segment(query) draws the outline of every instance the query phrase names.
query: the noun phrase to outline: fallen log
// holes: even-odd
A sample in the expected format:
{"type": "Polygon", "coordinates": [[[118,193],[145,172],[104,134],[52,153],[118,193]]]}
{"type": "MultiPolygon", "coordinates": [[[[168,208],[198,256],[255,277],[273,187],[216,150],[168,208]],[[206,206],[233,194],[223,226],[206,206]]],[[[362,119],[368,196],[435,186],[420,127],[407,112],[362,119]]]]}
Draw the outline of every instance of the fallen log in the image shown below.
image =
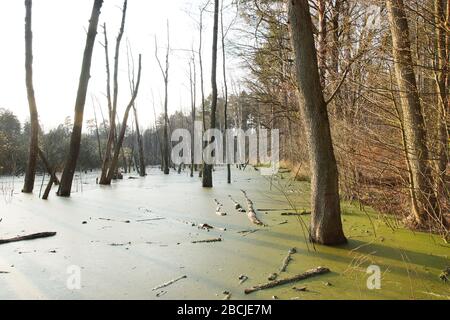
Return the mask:
{"type": "Polygon", "coordinates": [[[292,255],[296,253],[297,252],[295,248],[293,248],[289,250],[288,254],[283,261],[283,263],[279,271],[281,272],[285,272],[287,268],[288,265],[292,259],[292,255]]]}
{"type": "Polygon", "coordinates": [[[188,276],[184,275],[180,277],[169,281],[165,283],[153,288],[152,291],[155,291],[166,287],[169,286],[174,283],[180,280],[187,278],[187,277],[188,276]]]}
{"type": "Polygon", "coordinates": [[[310,215],[311,213],[312,212],[305,211],[301,211],[299,212],[284,212],[280,214],[283,216],[299,216],[310,215]]]}
{"type": "Polygon", "coordinates": [[[216,214],[220,216],[224,216],[228,215],[226,213],[221,211],[223,206],[222,202],[221,204],[217,199],[214,199],[215,202],[217,206],[216,209],[216,214]]]}
{"type": "Polygon", "coordinates": [[[243,190],[241,190],[246,200],[248,209],[248,213],[247,215],[250,221],[255,224],[258,225],[264,225],[257,217],[256,212],[253,206],[253,202],[251,200],[247,195],[247,193],[243,190]]]}
{"type": "Polygon", "coordinates": [[[220,238],[215,238],[211,239],[201,240],[192,241],[191,243],[195,244],[200,243],[207,243],[220,242],[223,240],[220,238]]]}
{"type": "Polygon", "coordinates": [[[330,272],[330,269],[323,267],[317,267],[295,276],[283,279],[275,280],[267,283],[254,286],[250,288],[245,289],[243,293],[248,294],[258,291],[272,288],[286,284],[303,280],[312,277],[328,273],[330,272]]]}
{"type": "Polygon", "coordinates": [[[0,239],[0,244],[12,243],[13,242],[25,241],[43,238],[52,237],[56,235],[56,232],[41,232],[43,233],[39,233],[22,236],[18,236],[13,238],[7,239],[0,239]]]}
{"type": "Polygon", "coordinates": [[[243,209],[241,205],[236,201],[233,199],[231,195],[229,195],[230,200],[232,201],[236,210],[240,213],[245,213],[245,209],[243,209]]]}

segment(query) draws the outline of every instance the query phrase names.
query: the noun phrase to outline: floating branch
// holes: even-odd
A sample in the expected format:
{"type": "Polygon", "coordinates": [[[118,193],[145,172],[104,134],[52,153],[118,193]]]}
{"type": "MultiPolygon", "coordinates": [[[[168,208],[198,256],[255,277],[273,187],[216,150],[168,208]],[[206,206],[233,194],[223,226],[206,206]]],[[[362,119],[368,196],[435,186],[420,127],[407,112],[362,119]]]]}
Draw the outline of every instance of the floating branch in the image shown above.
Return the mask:
{"type": "Polygon", "coordinates": [[[214,199],[215,202],[217,206],[216,210],[216,214],[220,216],[223,216],[228,215],[224,212],[222,212],[222,210],[223,204],[222,204],[216,199],[214,199]]]}
{"type": "Polygon", "coordinates": [[[238,202],[233,199],[231,195],[229,195],[230,200],[233,202],[234,206],[235,209],[240,213],[244,213],[246,212],[238,202]]]}
{"type": "Polygon", "coordinates": [[[309,215],[312,213],[304,210],[303,211],[297,212],[284,212],[280,214],[283,216],[300,216],[309,215]]]}
{"type": "Polygon", "coordinates": [[[251,222],[257,225],[263,225],[263,223],[257,218],[255,210],[253,206],[253,202],[248,198],[247,194],[244,190],[240,190],[243,192],[245,198],[246,198],[248,210],[248,217],[251,222]]]}
{"type": "Polygon", "coordinates": [[[286,284],[299,281],[316,276],[328,273],[330,272],[330,269],[323,267],[319,267],[312,269],[305,272],[301,274],[288,278],[273,281],[263,284],[254,286],[250,288],[245,289],[245,294],[249,294],[260,290],[268,289],[272,288],[286,284]]]}
{"type": "Polygon", "coordinates": [[[166,287],[171,285],[176,282],[183,279],[188,278],[186,277],[188,276],[184,275],[180,277],[175,279],[171,280],[170,281],[160,285],[152,289],[152,291],[155,291],[166,287]]]}
{"type": "Polygon", "coordinates": [[[191,243],[195,244],[198,243],[207,243],[220,242],[223,240],[220,238],[212,238],[214,239],[210,239],[202,240],[192,241],[191,243]]]}
{"type": "Polygon", "coordinates": [[[286,271],[288,265],[292,259],[292,255],[296,253],[297,252],[295,248],[293,248],[289,250],[288,254],[283,261],[283,263],[280,269],[280,273],[286,271]]]}
{"type": "Polygon", "coordinates": [[[39,233],[22,236],[20,236],[8,239],[0,239],[0,244],[3,244],[15,242],[32,240],[36,239],[52,237],[56,235],[56,232],[42,232],[44,233],[39,233]]]}
{"type": "Polygon", "coordinates": [[[210,225],[206,223],[202,224],[200,224],[199,223],[198,228],[206,230],[216,229],[221,231],[225,231],[227,230],[226,228],[216,227],[210,225]]]}

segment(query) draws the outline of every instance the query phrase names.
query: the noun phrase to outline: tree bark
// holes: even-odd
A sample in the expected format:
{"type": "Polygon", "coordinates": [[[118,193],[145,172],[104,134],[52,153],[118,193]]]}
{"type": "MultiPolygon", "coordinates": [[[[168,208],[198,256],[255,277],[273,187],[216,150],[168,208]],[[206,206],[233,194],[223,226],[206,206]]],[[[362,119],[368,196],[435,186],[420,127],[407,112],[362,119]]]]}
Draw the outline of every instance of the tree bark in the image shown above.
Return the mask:
{"type": "MultiPolygon", "coordinates": [[[[214,20],[213,33],[212,56],[212,65],[211,74],[212,94],[211,109],[210,120],[210,128],[215,130],[216,126],[216,113],[218,96],[217,81],[217,58],[218,36],[218,27],[219,5],[219,0],[214,0],[214,20]]],[[[204,163],[203,170],[202,181],[203,187],[208,188],[214,187],[213,186],[212,169],[213,165],[208,161],[204,163]]],[[[210,143],[213,143],[215,140],[211,139],[210,143]]]]}
{"type": "Polygon", "coordinates": [[[80,149],[84,109],[86,100],[86,96],[90,77],[90,72],[92,57],[95,41],[100,12],[103,2],[103,0],[95,0],[94,2],[88,30],[80,77],[75,106],[75,113],[73,129],[70,142],[70,147],[58,192],[58,195],[64,197],[69,197],[71,192],[73,177],[75,172],[80,149]]]}
{"type": "Polygon", "coordinates": [[[326,65],[327,47],[327,31],[326,8],[326,0],[318,0],[318,22],[319,26],[318,31],[318,63],[319,67],[321,84],[323,89],[325,86],[325,82],[327,63],[326,65]]]}
{"type": "Polygon", "coordinates": [[[38,142],[39,128],[38,115],[34,91],[33,80],[33,54],[32,43],[33,39],[32,30],[32,0],[26,0],[25,3],[26,10],[25,27],[25,47],[26,51],[25,55],[26,85],[29,108],[30,116],[30,124],[31,128],[30,133],[29,156],[25,176],[24,186],[21,192],[28,193],[32,193],[34,188],[37,158],[38,158],[38,142]]]}
{"type": "Polygon", "coordinates": [[[139,66],[137,80],[131,100],[128,105],[126,109],[122,123],[121,128],[115,148],[114,154],[109,167],[105,182],[104,184],[110,184],[117,167],[119,157],[125,135],[129,113],[131,108],[134,104],[138,94],[140,84],[141,76],[141,55],[139,55],[139,66]]]}
{"type": "Polygon", "coordinates": [[[143,141],[142,137],[140,133],[138,116],[137,111],[135,104],[133,104],[134,117],[135,119],[136,131],[138,147],[139,161],[139,174],[142,178],[146,176],[146,169],[144,155],[143,145],[143,141]]]}
{"type": "MultiPolygon", "coordinates": [[[[442,197],[444,199],[448,199],[448,191],[446,185],[447,178],[446,176],[446,172],[448,161],[448,137],[447,116],[449,100],[448,97],[448,81],[449,61],[450,43],[446,43],[449,36],[445,33],[450,33],[450,31],[445,32],[445,23],[448,22],[449,17],[446,18],[445,10],[450,10],[450,2],[447,1],[447,9],[443,0],[434,0],[435,19],[437,56],[436,63],[437,68],[436,83],[439,95],[438,112],[438,131],[439,141],[437,166],[436,188],[438,197],[442,197]]],[[[448,11],[446,15],[450,14],[448,11]]]]}
{"type": "Polygon", "coordinates": [[[107,90],[108,104],[110,111],[110,126],[106,148],[102,166],[102,170],[99,184],[110,184],[107,179],[108,169],[110,165],[110,159],[113,148],[118,143],[115,143],[116,137],[116,121],[118,90],[118,74],[120,49],[121,39],[122,41],[125,25],[127,6],[127,0],[124,0],[122,11],[122,17],[121,24],[116,41],[114,61],[113,90],[112,107],[110,107],[111,103],[110,92],[110,85],[109,81],[110,79],[109,60],[107,36],[106,31],[106,27],[104,27],[105,37],[105,48],[107,79],[107,90]]]}
{"type": "Polygon", "coordinates": [[[289,15],[292,37],[292,41],[296,59],[296,69],[299,99],[307,134],[312,174],[311,189],[312,187],[310,239],[314,242],[329,245],[338,245],[346,242],[342,227],[339,195],[338,172],[334,153],[327,109],[320,82],[316,49],[315,50],[311,17],[307,0],[289,0],[289,15]]]}
{"type": "MultiPolygon", "coordinates": [[[[224,119],[225,141],[225,146],[227,146],[226,136],[227,138],[226,132],[228,128],[228,86],[227,82],[226,61],[226,57],[225,42],[226,34],[224,30],[223,11],[223,0],[221,6],[221,28],[222,52],[223,70],[224,92],[224,119]]],[[[231,185],[231,164],[227,162],[227,183],[231,185]]],[[[228,154],[224,153],[225,159],[228,159],[228,154]]],[[[257,157],[259,157],[259,148],[257,157]]],[[[259,138],[259,130],[258,132],[258,140],[259,138]]],[[[259,146],[259,139],[258,141],[258,148],[259,146]]],[[[227,148],[224,149],[227,150],[227,148]]]]}
{"type": "Polygon", "coordinates": [[[422,227],[433,220],[435,224],[437,219],[442,222],[436,207],[437,202],[433,188],[434,186],[431,168],[429,164],[429,151],[426,143],[427,139],[425,125],[413,67],[408,23],[404,9],[403,0],[386,0],[390,24],[393,46],[393,56],[395,63],[395,73],[400,96],[405,134],[407,157],[410,164],[412,179],[411,197],[412,207],[412,212],[409,218],[413,224],[422,227]]]}

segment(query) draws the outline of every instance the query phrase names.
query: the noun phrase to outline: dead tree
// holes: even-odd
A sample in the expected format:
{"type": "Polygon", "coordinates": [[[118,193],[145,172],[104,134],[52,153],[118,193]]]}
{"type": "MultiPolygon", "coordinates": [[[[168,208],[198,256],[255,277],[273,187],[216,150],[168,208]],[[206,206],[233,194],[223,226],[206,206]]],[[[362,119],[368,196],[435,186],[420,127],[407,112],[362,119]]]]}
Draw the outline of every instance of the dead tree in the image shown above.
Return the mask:
{"type": "Polygon", "coordinates": [[[113,90],[112,102],[111,103],[110,91],[109,86],[110,88],[109,77],[110,79],[108,45],[106,31],[106,26],[104,26],[105,40],[105,49],[107,77],[107,84],[108,104],[110,111],[110,125],[107,143],[104,157],[103,158],[102,170],[99,184],[109,184],[107,177],[110,159],[113,148],[118,143],[115,143],[116,139],[116,121],[118,93],[118,81],[120,45],[122,40],[125,26],[127,7],[127,0],[124,0],[122,11],[122,17],[121,24],[116,41],[114,61],[113,90]]]}
{"type": "Polygon", "coordinates": [[[299,99],[308,141],[312,179],[311,184],[312,192],[311,205],[312,211],[310,231],[310,237],[313,242],[329,245],[341,244],[346,242],[342,227],[339,194],[338,173],[336,159],[334,153],[326,102],[325,102],[321,86],[311,18],[308,0],[290,0],[289,5],[289,16],[293,48],[294,48],[299,99]]]}
{"type": "Polygon", "coordinates": [[[96,136],[97,140],[99,157],[100,162],[102,163],[103,155],[102,156],[101,142],[99,130],[97,115],[96,110],[96,108],[93,97],[92,99],[92,104],[94,113],[95,129],[96,136]]]}
{"type": "Polygon", "coordinates": [[[168,115],[168,92],[169,70],[169,58],[170,48],[169,27],[169,23],[167,20],[167,47],[165,59],[165,65],[164,69],[158,56],[158,48],[157,41],[155,35],[155,56],[161,71],[163,77],[165,89],[164,108],[164,117],[163,140],[163,165],[162,163],[163,170],[166,175],[170,173],[170,169],[169,168],[170,164],[169,149],[168,124],[169,120],[168,115]]]}
{"type": "MultiPolygon", "coordinates": [[[[218,96],[217,81],[217,64],[218,30],[219,2],[219,0],[214,0],[214,18],[213,33],[212,56],[211,83],[212,87],[212,96],[210,118],[210,128],[215,130],[216,126],[216,113],[218,96]]],[[[209,159],[204,160],[202,182],[204,188],[209,188],[213,187],[212,167],[214,167],[209,159]]],[[[214,143],[214,139],[210,139],[210,143],[214,143]]],[[[207,158],[211,158],[210,154],[207,158]]]]}
{"type": "MultiPolygon", "coordinates": [[[[226,60],[226,56],[225,41],[228,29],[226,33],[224,29],[223,12],[223,2],[222,0],[220,13],[221,15],[221,34],[222,54],[222,58],[224,89],[224,128],[226,133],[228,127],[228,88],[227,79],[226,60]]],[[[227,183],[231,185],[231,165],[228,160],[227,161],[227,183]]],[[[228,154],[225,154],[225,159],[228,158],[228,154]]],[[[227,141],[225,140],[225,146],[227,146],[227,141]]],[[[225,139],[226,139],[227,135],[225,133],[225,139]]],[[[227,148],[224,149],[227,150],[227,148]]]]}
{"type": "Polygon", "coordinates": [[[71,192],[72,183],[80,150],[81,136],[83,121],[84,110],[88,85],[90,77],[90,72],[92,57],[95,41],[100,13],[100,11],[104,0],[95,0],[93,7],[88,30],[85,49],[83,59],[81,72],[76,100],[74,122],[70,143],[70,147],[61,180],[58,192],[58,195],[64,197],[69,197],[71,192]]]}
{"type": "Polygon", "coordinates": [[[189,64],[190,91],[191,95],[191,114],[192,120],[191,137],[191,160],[190,177],[194,177],[194,172],[195,160],[194,153],[195,143],[193,138],[195,133],[196,108],[196,77],[197,79],[196,72],[195,55],[192,49],[192,56],[191,61],[189,64]]]}
{"type": "Polygon", "coordinates": [[[26,80],[26,85],[29,108],[30,116],[30,125],[31,127],[30,134],[29,153],[27,166],[25,176],[24,186],[21,192],[28,193],[32,193],[34,186],[36,169],[36,165],[38,157],[38,144],[39,128],[38,115],[34,91],[33,80],[33,54],[32,43],[33,39],[32,30],[32,0],[26,0],[25,3],[26,10],[25,27],[25,51],[26,49],[25,58],[26,80]]]}
{"type": "Polygon", "coordinates": [[[104,184],[110,184],[116,170],[120,153],[125,135],[127,124],[128,119],[130,110],[134,104],[138,94],[141,77],[141,55],[139,55],[139,60],[138,73],[137,80],[135,88],[133,88],[133,92],[132,97],[125,111],[120,131],[117,142],[115,148],[114,154],[107,172],[106,180],[104,184]]]}
{"type": "MultiPolygon", "coordinates": [[[[138,116],[136,105],[135,102],[132,107],[133,108],[136,130],[136,134],[138,147],[139,161],[139,175],[142,177],[146,176],[146,169],[144,156],[143,141],[140,131],[138,116]]],[[[133,94],[133,89],[135,86],[134,79],[135,75],[134,62],[134,57],[132,56],[130,46],[128,45],[127,51],[128,73],[130,89],[131,94],[133,94]],[[131,61],[130,60],[131,57],[131,61]],[[131,62],[131,66],[130,63],[131,62]]]]}

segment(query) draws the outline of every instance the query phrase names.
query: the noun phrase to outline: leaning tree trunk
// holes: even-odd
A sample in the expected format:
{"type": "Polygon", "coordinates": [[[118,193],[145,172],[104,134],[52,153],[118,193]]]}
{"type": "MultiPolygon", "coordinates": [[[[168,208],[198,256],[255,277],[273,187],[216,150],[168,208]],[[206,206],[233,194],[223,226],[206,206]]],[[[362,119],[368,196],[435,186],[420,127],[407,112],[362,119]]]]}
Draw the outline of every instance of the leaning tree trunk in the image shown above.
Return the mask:
{"type": "Polygon", "coordinates": [[[83,59],[81,72],[77,94],[75,108],[74,124],[70,142],[70,147],[58,192],[58,196],[69,197],[71,192],[73,177],[75,172],[80,149],[83,118],[86,97],[90,76],[90,71],[92,58],[100,12],[104,0],[95,0],[92,11],[87,35],[86,44],[83,59]]]}
{"type": "Polygon", "coordinates": [[[32,0],[26,0],[25,3],[26,10],[25,29],[25,47],[26,51],[25,55],[26,85],[30,116],[30,126],[31,124],[30,136],[29,155],[25,177],[24,186],[22,192],[27,193],[32,193],[34,186],[37,160],[38,156],[38,142],[39,128],[37,107],[34,93],[33,78],[33,71],[32,66],[33,62],[32,41],[33,36],[32,33],[32,0]]]}
{"type": "MultiPolygon", "coordinates": [[[[212,86],[212,98],[211,105],[210,126],[211,130],[216,128],[216,113],[218,96],[217,81],[217,58],[218,36],[218,27],[219,5],[219,0],[214,0],[214,19],[213,34],[212,57],[211,82],[212,86]]],[[[213,165],[212,165],[211,161],[208,161],[211,155],[208,155],[203,167],[202,183],[204,188],[209,188],[213,187],[212,169],[213,165]]],[[[211,143],[215,142],[212,139],[210,142],[211,143]]]]}
{"type": "Polygon", "coordinates": [[[137,79],[136,86],[134,89],[131,100],[126,108],[120,131],[117,142],[115,148],[114,154],[110,164],[106,178],[105,184],[111,184],[112,179],[116,171],[117,166],[120,153],[124,139],[126,131],[127,123],[131,107],[133,106],[137,97],[140,84],[141,76],[141,55],[139,55],[139,66],[137,79]]]}
{"type": "Polygon", "coordinates": [[[395,73],[399,91],[404,123],[407,158],[410,164],[412,181],[410,181],[411,185],[411,192],[412,212],[410,218],[411,222],[418,226],[423,226],[432,221],[441,223],[436,206],[436,197],[433,188],[434,186],[431,168],[429,164],[429,152],[426,142],[426,131],[413,66],[409,36],[409,30],[407,18],[404,9],[403,0],[386,0],[387,5],[392,37],[393,47],[393,56],[395,63],[395,73]]]}
{"type": "Polygon", "coordinates": [[[116,41],[114,61],[113,88],[112,106],[111,107],[110,86],[109,82],[110,78],[108,46],[106,27],[104,27],[105,43],[106,73],[107,71],[107,90],[108,106],[110,110],[110,125],[107,143],[103,160],[102,169],[99,183],[103,185],[108,183],[107,175],[110,164],[110,156],[112,151],[116,144],[116,124],[115,120],[117,112],[118,88],[118,82],[120,45],[124,32],[127,9],[127,0],[124,0],[121,23],[118,35],[116,41]]]}
{"type": "Polygon", "coordinates": [[[291,28],[293,46],[295,54],[299,98],[309,145],[312,176],[311,186],[312,190],[311,218],[310,237],[313,242],[329,245],[338,245],[346,242],[342,227],[339,196],[338,173],[332,142],[327,108],[321,87],[316,51],[314,41],[311,17],[307,0],[289,0],[289,16],[291,28]]]}

